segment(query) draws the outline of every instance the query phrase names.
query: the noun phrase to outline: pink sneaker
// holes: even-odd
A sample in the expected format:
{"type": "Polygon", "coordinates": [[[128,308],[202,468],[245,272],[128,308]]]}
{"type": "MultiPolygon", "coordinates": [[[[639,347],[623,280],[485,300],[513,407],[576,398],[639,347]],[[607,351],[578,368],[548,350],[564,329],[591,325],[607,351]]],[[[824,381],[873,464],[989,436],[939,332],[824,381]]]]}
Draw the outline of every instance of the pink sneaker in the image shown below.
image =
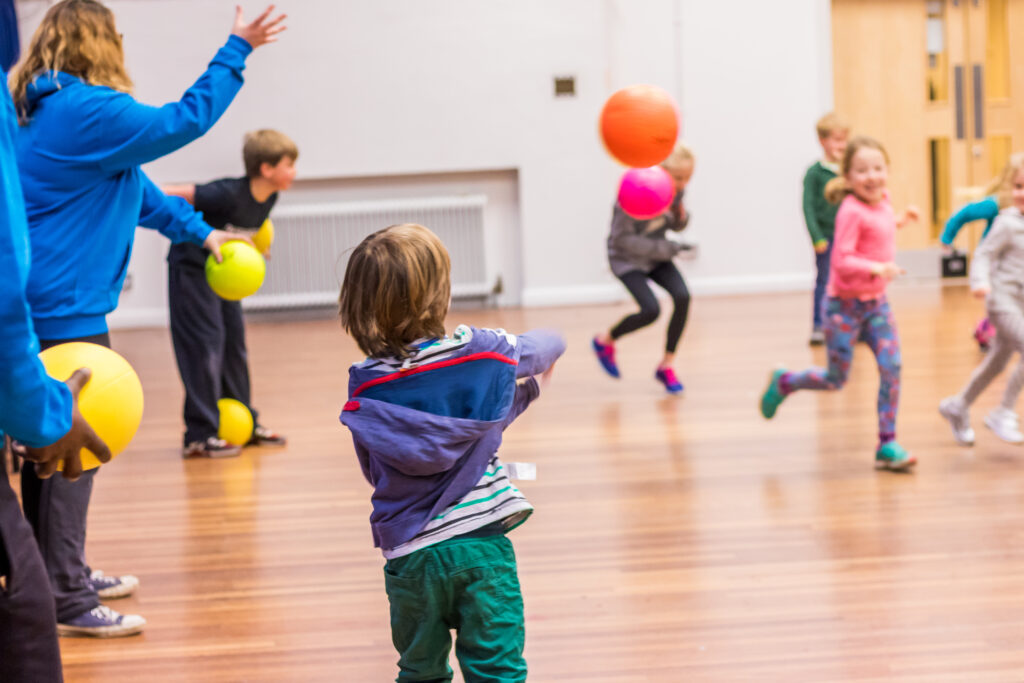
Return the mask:
{"type": "Polygon", "coordinates": [[[592,341],[592,347],[603,369],[610,375],[615,378],[619,378],[620,374],[615,359],[615,350],[613,344],[601,344],[596,337],[592,341]]]}
{"type": "Polygon", "coordinates": [[[983,318],[978,324],[975,331],[974,336],[981,350],[987,351],[993,338],[995,337],[996,331],[994,327],[991,323],[988,318],[983,318]]]}
{"type": "Polygon", "coordinates": [[[655,378],[663,384],[668,392],[672,394],[676,394],[681,393],[684,389],[683,385],[679,382],[672,367],[661,367],[656,370],[655,378]]]}

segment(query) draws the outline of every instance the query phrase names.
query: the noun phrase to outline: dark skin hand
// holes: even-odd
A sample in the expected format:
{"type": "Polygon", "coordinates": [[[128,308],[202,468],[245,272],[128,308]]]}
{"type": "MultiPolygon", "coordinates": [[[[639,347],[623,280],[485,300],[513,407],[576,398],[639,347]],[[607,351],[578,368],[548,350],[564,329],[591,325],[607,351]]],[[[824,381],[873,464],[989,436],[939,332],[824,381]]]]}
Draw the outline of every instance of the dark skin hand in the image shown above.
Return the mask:
{"type": "Polygon", "coordinates": [[[80,413],[78,407],[78,395],[92,375],[88,368],[80,368],[73,373],[66,383],[73,397],[72,420],[71,428],[61,439],[50,445],[38,448],[23,448],[18,451],[24,458],[35,463],[37,475],[41,478],[49,478],[57,469],[59,464],[63,463],[62,475],[72,481],[79,479],[83,471],[80,455],[81,448],[85,448],[92,452],[101,463],[107,463],[112,456],[108,447],[97,435],[80,413]]]}

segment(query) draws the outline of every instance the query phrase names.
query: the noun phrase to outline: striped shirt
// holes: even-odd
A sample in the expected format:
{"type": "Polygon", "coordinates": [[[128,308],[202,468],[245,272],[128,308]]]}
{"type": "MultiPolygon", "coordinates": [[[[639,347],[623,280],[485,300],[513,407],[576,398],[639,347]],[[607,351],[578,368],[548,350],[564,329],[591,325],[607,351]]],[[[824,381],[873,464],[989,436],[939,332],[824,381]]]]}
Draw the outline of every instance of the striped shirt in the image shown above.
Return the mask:
{"type": "Polygon", "coordinates": [[[383,555],[387,560],[407,555],[424,548],[500,521],[507,532],[521,524],[532,513],[533,508],[518,488],[512,484],[505,467],[497,456],[493,454],[485,472],[475,487],[465,496],[428,522],[424,528],[407,542],[393,548],[383,550],[383,555]]]}

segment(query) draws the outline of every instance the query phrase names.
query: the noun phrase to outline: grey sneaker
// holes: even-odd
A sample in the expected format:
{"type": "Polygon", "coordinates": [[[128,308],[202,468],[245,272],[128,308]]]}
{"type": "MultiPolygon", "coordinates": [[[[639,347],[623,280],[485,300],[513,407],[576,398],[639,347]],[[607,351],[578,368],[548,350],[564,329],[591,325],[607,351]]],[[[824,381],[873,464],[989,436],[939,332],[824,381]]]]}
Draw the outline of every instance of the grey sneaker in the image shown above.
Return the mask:
{"type": "Polygon", "coordinates": [[[105,638],[129,636],[141,633],[146,623],[145,619],[138,615],[123,615],[103,605],[101,605],[74,618],[57,624],[58,634],[66,636],[80,636],[105,638]]]}
{"type": "Polygon", "coordinates": [[[986,416],[984,421],[987,427],[993,431],[997,437],[1011,444],[1019,444],[1024,443],[1024,434],[1021,433],[1019,426],[1019,416],[1011,410],[1001,407],[997,407],[986,416]]]}
{"type": "Polygon", "coordinates": [[[821,328],[815,328],[812,332],[809,341],[809,345],[814,346],[819,346],[824,345],[826,341],[824,333],[821,328]]]}
{"type": "Polygon", "coordinates": [[[951,396],[942,400],[939,405],[939,413],[950,423],[955,440],[960,444],[966,446],[972,446],[975,441],[975,434],[969,423],[968,410],[961,399],[951,396]]]}

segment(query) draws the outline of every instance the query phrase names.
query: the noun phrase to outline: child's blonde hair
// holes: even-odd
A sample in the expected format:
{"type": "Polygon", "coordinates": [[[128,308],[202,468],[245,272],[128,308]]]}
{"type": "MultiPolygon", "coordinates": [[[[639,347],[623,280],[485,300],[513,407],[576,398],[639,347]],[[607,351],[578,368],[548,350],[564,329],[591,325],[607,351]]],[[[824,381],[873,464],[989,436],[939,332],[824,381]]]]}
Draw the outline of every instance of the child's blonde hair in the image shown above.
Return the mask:
{"type": "Polygon", "coordinates": [[[298,158],[299,154],[296,144],[286,134],[270,129],[262,129],[246,133],[243,144],[243,159],[247,177],[251,179],[261,176],[261,167],[264,162],[274,167],[285,157],[289,157],[294,163],[298,158]]]}
{"type": "Polygon", "coordinates": [[[678,142],[667,158],[659,164],[664,168],[669,169],[676,169],[687,164],[693,165],[695,162],[695,157],[690,147],[682,142],[678,142]]]}
{"type": "Polygon", "coordinates": [[[985,189],[984,196],[994,196],[1000,209],[1005,208],[1012,203],[1011,193],[1014,178],[1024,167],[1024,153],[1014,153],[1009,159],[1001,171],[989,184],[985,189]]]}
{"type": "Polygon", "coordinates": [[[843,131],[848,133],[850,130],[850,126],[834,112],[828,112],[817,121],[816,126],[817,134],[820,140],[827,137],[834,131],[843,131]]]}
{"type": "Polygon", "coordinates": [[[852,192],[845,177],[849,172],[854,157],[860,149],[874,149],[881,152],[887,165],[890,160],[885,149],[879,141],[866,136],[859,136],[852,139],[847,146],[842,159],[840,175],[828,181],[824,189],[824,194],[827,201],[834,204],[839,202],[852,192]]]}
{"type": "Polygon", "coordinates": [[[365,238],[354,250],[349,260],[339,298],[339,310],[342,326],[355,340],[362,351],[371,357],[390,356],[405,358],[410,354],[409,345],[421,338],[443,336],[444,321],[450,302],[450,260],[448,252],[437,236],[424,226],[416,224],[401,224],[382,229],[365,238]]]}
{"type": "Polygon", "coordinates": [[[34,79],[45,73],[63,72],[78,77],[87,84],[106,86],[122,92],[131,92],[133,85],[125,69],[121,37],[116,29],[113,12],[95,0],[62,0],[48,10],[33,36],[26,54],[11,77],[11,91],[22,124],[27,123],[26,98],[27,88],[34,79]]]}

